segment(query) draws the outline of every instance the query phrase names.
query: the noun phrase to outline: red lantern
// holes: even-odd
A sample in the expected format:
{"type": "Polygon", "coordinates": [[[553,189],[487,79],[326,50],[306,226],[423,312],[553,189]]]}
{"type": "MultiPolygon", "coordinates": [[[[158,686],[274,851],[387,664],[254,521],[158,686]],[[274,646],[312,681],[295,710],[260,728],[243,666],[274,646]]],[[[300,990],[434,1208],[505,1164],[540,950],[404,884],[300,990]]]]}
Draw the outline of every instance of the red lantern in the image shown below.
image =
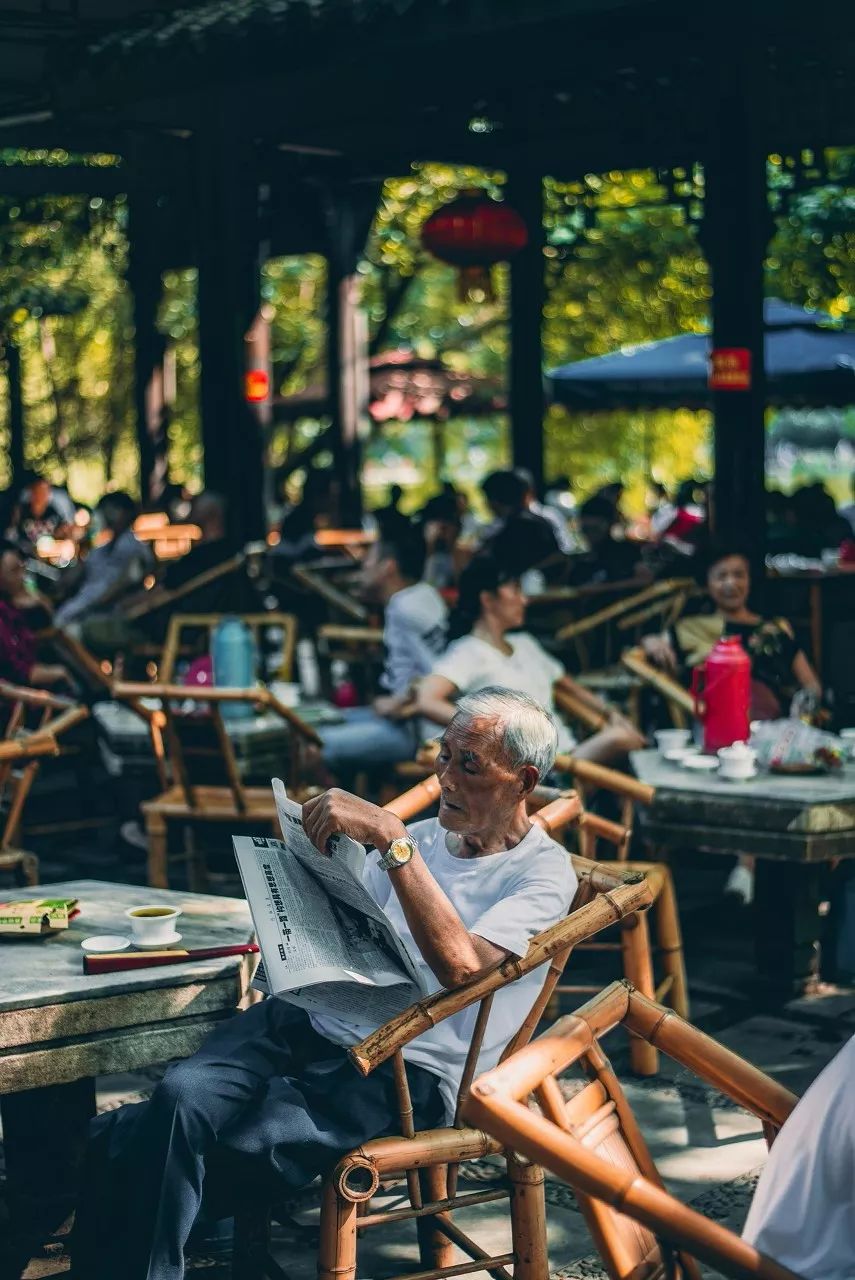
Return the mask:
{"type": "Polygon", "coordinates": [[[270,376],[264,369],[253,369],[246,371],[244,379],[244,390],[245,398],[248,403],[263,403],[268,397],[270,390],[270,376]]]}
{"type": "Polygon", "coordinates": [[[525,247],[528,241],[528,229],[522,216],[508,204],[495,201],[484,192],[469,191],[439,208],[422,227],[421,237],[424,247],[437,258],[460,269],[459,286],[460,297],[464,299],[479,287],[488,298],[493,296],[489,268],[495,263],[508,260],[525,247]]]}

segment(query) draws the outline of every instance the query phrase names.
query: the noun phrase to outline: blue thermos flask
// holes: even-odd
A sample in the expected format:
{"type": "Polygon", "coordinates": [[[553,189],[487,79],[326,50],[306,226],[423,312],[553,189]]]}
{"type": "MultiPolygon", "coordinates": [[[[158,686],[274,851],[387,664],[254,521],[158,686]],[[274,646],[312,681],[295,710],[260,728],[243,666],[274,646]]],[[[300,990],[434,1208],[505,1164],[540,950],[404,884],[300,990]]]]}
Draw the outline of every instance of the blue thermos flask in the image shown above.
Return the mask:
{"type": "MultiPolygon", "coordinates": [[[[244,688],[249,689],[256,685],[257,651],[253,633],[249,627],[237,617],[226,617],[217,626],[212,634],[211,651],[214,687],[244,688]]],[[[250,703],[233,703],[225,702],[219,705],[224,719],[246,719],[254,717],[254,709],[250,703]]]]}

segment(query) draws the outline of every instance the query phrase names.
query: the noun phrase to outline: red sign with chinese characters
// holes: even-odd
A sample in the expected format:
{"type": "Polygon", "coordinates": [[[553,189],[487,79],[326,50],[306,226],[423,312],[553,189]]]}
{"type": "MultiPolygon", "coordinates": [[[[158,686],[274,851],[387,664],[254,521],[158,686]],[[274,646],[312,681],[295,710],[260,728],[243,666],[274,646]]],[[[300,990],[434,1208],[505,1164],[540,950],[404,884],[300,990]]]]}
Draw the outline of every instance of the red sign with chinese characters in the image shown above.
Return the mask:
{"type": "Polygon", "coordinates": [[[719,348],[712,351],[710,364],[708,384],[711,390],[726,391],[738,391],[751,389],[751,351],[745,348],[719,348]]]}
{"type": "Polygon", "coordinates": [[[246,401],[250,403],[261,403],[267,399],[270,389],[270,378],[268,373],[260,368],[245,372],[244,391],[246,401]]]}

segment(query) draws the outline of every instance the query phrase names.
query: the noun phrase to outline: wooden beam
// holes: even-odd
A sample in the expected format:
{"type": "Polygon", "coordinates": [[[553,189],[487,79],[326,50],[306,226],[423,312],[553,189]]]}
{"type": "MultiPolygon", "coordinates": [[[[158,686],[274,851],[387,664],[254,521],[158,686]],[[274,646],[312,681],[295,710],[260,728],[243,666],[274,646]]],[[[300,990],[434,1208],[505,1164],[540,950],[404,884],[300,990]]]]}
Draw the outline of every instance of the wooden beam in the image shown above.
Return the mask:
{"type": "Polygon", "coordinates": [[[530,238],[526,247],[511,260],[509,395],[513,465],[524,467],[533,475],[536,487],[540,489],[544,473],[543,436],[544,398],[542,363],[542,330],[545,289],[544,273],[543,180],[538,170],[516,170],[508,174],[507,199],[526,221],[530,238]]]}

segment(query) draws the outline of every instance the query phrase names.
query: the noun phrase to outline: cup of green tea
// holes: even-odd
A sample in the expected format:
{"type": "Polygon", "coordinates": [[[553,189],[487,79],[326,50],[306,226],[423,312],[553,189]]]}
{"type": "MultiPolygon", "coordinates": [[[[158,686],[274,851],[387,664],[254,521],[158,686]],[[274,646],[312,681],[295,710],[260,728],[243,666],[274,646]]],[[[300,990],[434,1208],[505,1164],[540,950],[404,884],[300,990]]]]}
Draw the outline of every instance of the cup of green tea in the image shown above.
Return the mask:
{"type": "Polygon", "coordinates": [[[125,914],[130,923],[134,943],[141,946],[168,945],[176,940],[176,922],[181,913],[180,909],[160,904],[147,904],[129,908],[125,914]]]}

